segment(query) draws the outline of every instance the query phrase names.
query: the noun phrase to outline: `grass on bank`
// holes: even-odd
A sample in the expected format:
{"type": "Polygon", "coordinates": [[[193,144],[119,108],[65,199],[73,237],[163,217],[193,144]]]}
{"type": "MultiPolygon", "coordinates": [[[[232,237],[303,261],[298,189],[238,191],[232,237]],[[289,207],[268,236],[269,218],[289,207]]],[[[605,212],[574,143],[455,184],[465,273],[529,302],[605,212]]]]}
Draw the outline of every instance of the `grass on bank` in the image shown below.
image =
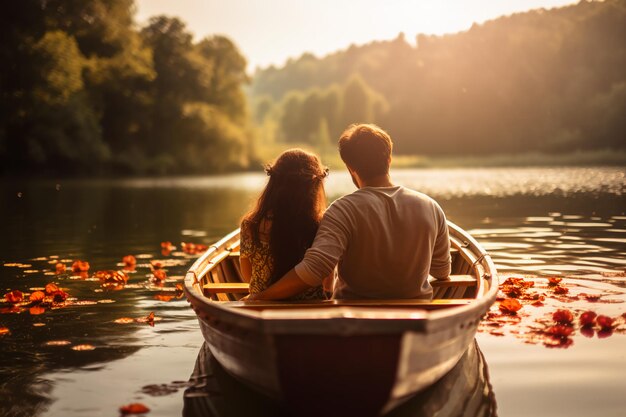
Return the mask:
{"type": "MultiPolygon", "coordinates": [[[[607,150],[578,151],[560,154],[548,154],[533,152],[518,154],[503,154],[479,156],[439,156],[435,157],[416,155],[400,155],[394,154],[392,163],[394,168],[449,168],[460,167],[464,168],[475,167],[540,167],[563,166],[617,166],[626,167],[626,150],[607,150]]],[[[332,148],[325,150],[316,149],[309,144],[299,143],[269,143],[256,147],[257,158],[264,163],[272,162],[279,154],[288,149],[298,147],[319,155],[324,165],[328,166],[332,169],[342,169],[344,165],[336,148],[332,148]]]]}

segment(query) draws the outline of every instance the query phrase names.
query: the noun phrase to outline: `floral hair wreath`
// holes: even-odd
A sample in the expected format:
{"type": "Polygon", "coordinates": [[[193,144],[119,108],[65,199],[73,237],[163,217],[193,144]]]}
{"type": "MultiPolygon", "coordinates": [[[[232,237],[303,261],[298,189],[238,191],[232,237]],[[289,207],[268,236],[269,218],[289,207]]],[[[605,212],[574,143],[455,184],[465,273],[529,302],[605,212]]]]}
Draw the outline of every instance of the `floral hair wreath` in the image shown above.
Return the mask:
{"type": "MultiPolygon", "coordinates": [[[[317,180],[321,180],[328,176],[329,174],[329,168],[325,166],[321,174],[312,174],[311,179],[317,180]]],[[[276,175],[280,175],[271,165],[267,164],[268,165],[264,165],[264,170],[268,176],[276,175]]],[[[306,176],[306,174],[292,173],[294,174],[286,174],[286,175],[303,177],[304,179],[306,176]]]]}

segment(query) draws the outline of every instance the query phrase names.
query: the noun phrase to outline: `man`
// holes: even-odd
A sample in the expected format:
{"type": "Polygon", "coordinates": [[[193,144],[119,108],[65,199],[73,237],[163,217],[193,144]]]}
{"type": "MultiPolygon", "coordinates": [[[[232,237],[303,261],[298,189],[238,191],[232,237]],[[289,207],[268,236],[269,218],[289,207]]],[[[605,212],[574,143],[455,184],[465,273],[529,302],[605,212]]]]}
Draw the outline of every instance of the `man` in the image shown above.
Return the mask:
{"type": "Polygon", "coordinates": [[[445,215],[440,206],[428,196],[401,186],[392,184],[389,174],[391,160],[392,142],[390,136],[378,126],[367,124],[351,125],[341,136],[339,142],[340,155],[347,167],[358,190],[333,202],[325,213],[312,246],[306,252],[303,260],[278,281],[263,292],[249,296],[249,300],[273,300],[287,298],[311,287],[320,285],[338,264],[338,277],[335,283],[333,297],[340,299],[432,298],[432,288],[428,281],[429,274],[440,280],[448,279],[450,272],[450,245],[445,215]]]}

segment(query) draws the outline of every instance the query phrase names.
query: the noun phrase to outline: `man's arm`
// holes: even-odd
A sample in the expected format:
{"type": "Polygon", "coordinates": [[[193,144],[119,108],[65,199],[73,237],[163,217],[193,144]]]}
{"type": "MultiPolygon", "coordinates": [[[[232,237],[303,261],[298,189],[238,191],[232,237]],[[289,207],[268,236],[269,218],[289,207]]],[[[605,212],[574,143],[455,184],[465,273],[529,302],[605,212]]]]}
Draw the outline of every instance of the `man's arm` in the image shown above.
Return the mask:
{"type": "Polygon", "coordinates": [[[433,251],[433,256],[431,262],[430,275],[439,280],[448,280],[451,272],[450,241],[448,228],[444,212],[437,204],[438,232],[433,251]]]}
{"type": "Polygon", "coordinates": [[[248,298],[250,300],[272,300],[288,298],[301,292],[311,287],[322,285],[325,277],[330,275],[347,248],[350,232],[350,227],[345,212],[334,204],[325,213],[311,248],[306,251],[304,259],[278,281],[265,290],[248,298]]]}
{"type": "Polygon", "coordinates": [[[278,281],[260,293],[250,295],[245,299],[250,300],[276,300],[285,299],[300,293],[312,287],[310,285],[301,280],[295,271],[295,269],[292,269],[278,281]]]}

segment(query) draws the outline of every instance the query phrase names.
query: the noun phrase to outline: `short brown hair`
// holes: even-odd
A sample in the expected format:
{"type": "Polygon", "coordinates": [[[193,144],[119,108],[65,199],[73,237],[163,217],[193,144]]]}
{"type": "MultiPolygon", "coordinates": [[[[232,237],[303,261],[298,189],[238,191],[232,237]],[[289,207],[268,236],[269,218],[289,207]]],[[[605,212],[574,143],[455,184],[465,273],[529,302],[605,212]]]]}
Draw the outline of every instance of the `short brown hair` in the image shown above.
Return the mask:
{"type": "Polygon", "coordinates": [[[389,134],[379,127],[372,124],[353,124],[346,129],[339,138],[339,149],[340,155],[344,163],[352,169],[364,180],[369,180],[388,173],[391,160],[391,156],[393,144],[389,134]]]}

